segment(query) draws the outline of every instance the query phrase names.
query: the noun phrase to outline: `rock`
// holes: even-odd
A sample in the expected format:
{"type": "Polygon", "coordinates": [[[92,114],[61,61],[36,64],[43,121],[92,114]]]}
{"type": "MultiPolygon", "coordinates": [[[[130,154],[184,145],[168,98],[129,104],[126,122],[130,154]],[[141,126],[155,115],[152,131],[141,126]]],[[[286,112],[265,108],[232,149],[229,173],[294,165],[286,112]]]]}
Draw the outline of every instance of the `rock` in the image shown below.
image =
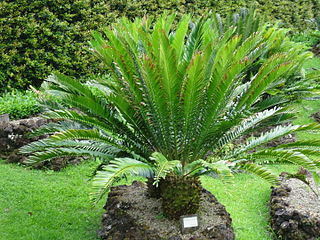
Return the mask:
{"type": "Polygon", "coordinates": [[[133,240],[222,240],[233,240],[235,237],[231,224],[232,221],[224,206],[220,204],[214,196],[209,192],[203,189],[199,213],[198,211],[200,225],[198,229],[191,233],[181,234],[180,229],[180,225],[178,220],[170,220],[162,216],[161,205],[161,199],[151,198],[147,192],[147,188],[146,184],[139,182],[135,182],[129,186],[121,186],[113,187],[109,193],[108,200],[104,208],[107,212],[103,214],[102,224],[102,228],[97,232],[101,239],[108,240],[124,240],[128,239],[133,240]]]}
{"type": "Polygon", "coordinates": [[[1,129],[5,128],[8,124],[10,119],[9,118],[9,114],[3,114],[1,115],[0,116],[0,129],[1,129]]]}
{"type": "MultiPolygon", "coordinates": [[[[0,157],[5,158],[6,158],[12,154],[12,153],[16,154],[17,152],[16,150],[22,146],[33,141],[39,139],[37,138],[30,139],[27,135],[38,127],[37,126],[38,121],[42,121],[44,125],[48,120],[43,121],[43,119],[36,117],[33,118],[18,120],[8,122],[8,123],[5,128],[0,129],[0,139],[1,137],[0,146],[0,151],[1,155],[0,157]]],[[[21,161],[17,159],[17,163],[21,161]]]]}
{"type": "MultiPolygon", "coordinates": [[[[280,175],[280,185],[272,189],[270,204],[271,224],[274,231],[281,239],[290,240],[315,240],[320,237],[320,202],[319,198],[309,186],[298,178],[287,178],[290,176],[287,172],[280,175]]],[[[306,174],[307,180],[312,188],[317,188],[317,187],[307,172],[306,174]]],[[[298,173],[301,174],[301,169],[298,173]]]]}
{"type": "Polygon", "coordinates": [[[317,43],[319,44],[315,44],[312,48],[312,52],[317,56],[320,56],[320,43],[317,43]]]}
{"type": "MultiPolygon", "coordinates": [[[[38,140],[43,137],[37,137],[29,138],[28,134],[40,127],[50,122],[52,120],[45,119],[38,117],[32,117],[32,118],[17,120],[6,122],[6,124],[2,123],[2,129],[0,126],[0,159],[4,159],[10,163],[23,163],[26,158],[26,156],[19,153],[19,148],[33,141],[38,140]]],[[[35,168],[41,168],[45,167],[54,170],[59,170],[64,167],[70,162],[77,163],[83,159],[79,158],[71,157],[73,158],[58,158],[53,160],[49,162],[43,163],[38,164],[35,168]]]]}
{"type": "Polygon", "coordinates": [[[318,112],[311,115],[311,117],[313,117],[315,121],[319,122],[320,124],[320,112],[318,112]]]}

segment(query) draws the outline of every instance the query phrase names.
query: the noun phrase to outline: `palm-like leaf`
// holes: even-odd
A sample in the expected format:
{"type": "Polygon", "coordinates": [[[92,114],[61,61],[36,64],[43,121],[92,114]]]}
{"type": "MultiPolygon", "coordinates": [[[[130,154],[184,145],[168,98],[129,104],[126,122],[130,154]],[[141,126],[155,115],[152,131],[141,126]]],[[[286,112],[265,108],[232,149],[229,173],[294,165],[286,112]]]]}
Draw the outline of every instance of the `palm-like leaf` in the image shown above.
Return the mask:
{"type": "Polygon", "coordinates": [[[139,176],[148,177],[153,177],[153,171],[151,167],[147,164],[134,159],[128,158],[117,158],[113,160],[109,164],[103,167],[103,171],[98,171],[96,175],[93,180],[93,188],[94,192],[92,195],[92,199],[96,202],[105,194],[116,181],[123,177],[127,175],[139,176]]]}
{"type": "Polygon", "coordinates": [[[155,172],[154,185],[156,185],[157,186],[161,179],[166,177],[167,174],[171,172],[173,172],[174,169],[179,167],[180,163],[180,161],[174,160],[169,161],[165,156],[160,153],[156,152],[154,154],[153,152],[151,159],[155,161],[156,168],[155,172]]]}
{"type": "Polygon", "coordinates": [[[259,165],[252,163],[244,163],[246,164],[242,164],[238,165],[239,169],[245,170],[245,171],[256,175],[262,178],[272,184],[276,184],[278,181],[278,177],[279,176],[275,175],[267,169],[259,165]]]}

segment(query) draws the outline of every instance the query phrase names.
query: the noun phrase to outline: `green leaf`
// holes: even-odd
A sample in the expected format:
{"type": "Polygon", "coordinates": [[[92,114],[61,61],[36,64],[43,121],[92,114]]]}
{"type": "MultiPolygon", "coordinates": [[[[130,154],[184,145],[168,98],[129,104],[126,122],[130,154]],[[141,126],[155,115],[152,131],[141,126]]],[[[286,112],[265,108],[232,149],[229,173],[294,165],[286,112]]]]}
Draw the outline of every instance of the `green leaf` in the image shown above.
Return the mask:
{"type": "Polygon", "coordinates": [[[127,175],[132,175],[136,176],[149,177],[153,176],[153,172],[152,167],[145,163],[129,158],[117,158],[110,161],[109,165],[104,166],[102,171],[98,171],[92,182],[92,191],[91,196],[93,201],[96,203],[107,193],[115,182],[127,175]]]}
{"type": "Polygon", "coordinates": [[[161,179],[164,179],[166,176],[168,174],[178,167],[180,163],[180,161],[176,160],[172,160],[170,161],[162,154],[158,152],[154,152],[150,158],[151,160],[155,161],[155,166],[156,164],[155,171],[155,175],[154,182],[153,184],[157,186],[161,179]]]}
{"type": "Polygon", "coordinates": [[[239,169],[245,170],[245,171],[253,174],[267,181],[271,184],[273,185],[278,183],[278,177],[272,173],[268,170],[261,166],[251,163],[244,163],[246,164],[242,164],[236,165],[240,168],[239,169]]]}

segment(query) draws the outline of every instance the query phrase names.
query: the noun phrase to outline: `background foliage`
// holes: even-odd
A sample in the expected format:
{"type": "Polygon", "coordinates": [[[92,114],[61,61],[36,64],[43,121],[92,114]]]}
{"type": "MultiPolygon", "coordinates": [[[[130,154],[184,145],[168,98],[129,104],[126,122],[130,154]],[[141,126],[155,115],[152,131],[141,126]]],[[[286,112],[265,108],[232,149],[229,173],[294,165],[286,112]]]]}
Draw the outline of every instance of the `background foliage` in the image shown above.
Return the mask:
{"type": "Polygon", "coordinates": [[[0,6],[0,91],[12,88],[26,89],[31,84],[37,87],[52,71],[57,70],[70,76],[83,78],[102,71],[89,53],[86,43],[90,38],[91,31],[112,23],[122,16],[126,16],[130,18],[147,14],[157,16],[164,11],[178,12],[178,14],[191,13],[198,15],[210,10],[218,12],[223,16],[242,7],[248,7],[253,4],[265,15],[271,20],[281,20],[285,26],[292,27],[296,29],[305,29],[313,25],[309,20],[315,18],[315,14],[320,8],[320,3],[316,0],[300,0],[296,1],[282,0],[258,0],[254,1],[234,0],[225,1],[217,0],[154,0],[143,1],[129,0],[31,0],[2,0],[0,6]]]}
{"type": "Polygon", "coordinates": [[[271,21],[276,21],[280,20],[284,26],[302,30],[315,24],[310,21],[311,19],[315,19],[320,8],[320,4],[318,0],[298,0],[294,1],[290,0],[257,0],[253,1],[241,0],[180,0],[150,0],[146,1],[124,0],[110,0],[110,8],[115,17],[122,16],[126,16],[130,18],[137,16],[142,16],[145,14],[157,15],[161,13],[165,10],[174,12],[185,13],[193,13],[196,15],[200,15],[205,11],[211,10],[224,16],[231,12],[234,12],[243,7],[250,7],[254,6],[271,21]]]}
{"type": "Polygon", "coordinates": [[[9,114],[11,120],[12,119],[20,119],[31,116],[40,112],[41,108],[37,100],[36,94],[31,91],[22,92],[16,91],[12,91],[14,92],[7,93],[1,96],[0,97],[0,115],[3,114],[9,114]]]}
{"type": "Polygon", "coordinates": [[[90,1],[82,0],[78,1],[68,0],[43,0],[39,1],[23,0],[12,1],[10,0],[0,1],[0,89],[3,90],[10,88],[26,88],[31,84],[39,86],[43,79],[47,77],[53,70],[58,70],[72,76],[85,76],[98,71],[97,65],[93,62],[92,57],[87,51],[86,42],[90,37],[90,31],[98,26],[102,24],[103,18],[100,17],[100,13],[90,1]]]}

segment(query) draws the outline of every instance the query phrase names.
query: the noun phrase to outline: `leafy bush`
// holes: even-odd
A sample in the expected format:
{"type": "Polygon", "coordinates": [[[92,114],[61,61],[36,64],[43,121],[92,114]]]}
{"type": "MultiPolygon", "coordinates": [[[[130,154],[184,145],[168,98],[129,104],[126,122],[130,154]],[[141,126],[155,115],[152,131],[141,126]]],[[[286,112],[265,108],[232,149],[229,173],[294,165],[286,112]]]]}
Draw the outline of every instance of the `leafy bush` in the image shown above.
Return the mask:
{"type": "Polygon", "coordinates": [[[1,97],[0,95],[0,114],[9,114],[10,118],[13,119],[20,119],[28,117],[35,114],[39,113],[41,109],[38,102],[35,94],[31,91],[22,92],[18,91],[14,91],[2,95],[1,97]]]}
{"type": "MultiPolygon", "coordinates": [[[[58,70],[74,77],[84,77],[93,73],[98,72],[98,66],[93,62],[92,57],[89,53],[85,43],[90,39],[90,31],[97,28],[101,23],[105,24],[105,18],[100,16],[100,11],[93,1],[81,0],[77,1],[69,0],[59,0],[55,1],[49,0],[38,0],[34,1],[26,0],[19,0],[15,1],[5,0],[0,2],[0,82],[0,90],[4,90],[12,88],[26,89],[30,85],[39,86],[44,79],[54,70],[58,70]]],[[[105,1],[97,1],[102,3],[105,1]]]]}
{"type": "Polygon", "coordinates": [[[278,21],[282,22],[283,26],[290,27],[295,29],[304,30],[311,27],[315,27],[315,23],[310,20],[316,17],[320,9],[320,4],[318,0],[301,0],[297,1],[287,0],[257,0],[253,1],[241,0],[230,0],[226,1],[218,0],[209,0],[205,1],[199,0],[149,0],[145,1],[125,0],[110,0],[108,4],[113,15],[117,18],[120,16],[125,16],[131,19],[138,16],[150,15],[157,16],[165,10],[176,12],[180,15],[191,13],[197,16],[203,15],[204,11],[212,11],[225,16],[231,12],[236,12],[240,8],[249,8],[253,6],[257,9],[272,22],[278,21]]]}
{"type": "MultiPolygon", "coordinates": [[[[197,201],[184,200],[172,201],[173,191],[166,191],[164,196],[161,187],[167,176],[180,182],[179,195],[185,196],[185,191],[192,192],[187,186],[198,188],[198,176],[215,172],[226,178],[232,177],[232,171],[239,169],[256,174],[272,183],[277,182],[277,177],[261,165],[265,163],[291,163],[303,166],[314,172],[320,164],[307,156],[318,153],[320,146],[319,141],[308,141],[270,147],[265,147],[268,142],[291,133],[303,131],[316,131],[320,129],[319,124],[278,126],[256,137],[249,138],[241,145],[232,145],[234,141],[256,131],[259,127],[287,122],[292,116],[287,110],[277,106],[283,100],[272,97],[262,97],[270,86],[281,79],[285,79],[301,69],[302,63],[313,55],[301,49],[300,45],[289,41],[286,48],[274,48],[282,42],[283,30],[263,27],[243,41],[241,36],[233,34],[238,29],[230,28],[221,35],[214,26],[214,18],[201,19],[190,25],[190,16],[183,16],[176,27],[172,26],[176,16],[163,15],[153,24],[149,18],[136,19],[134,23],[125,18],[111,28],[105,30],[106,40],[97,32],[91,44],[96,54],[102,61],[111,74],[112,78],[100,79],[95,90],[72,78],[57,73],[50,81],[47,92],[58,96],[76,110],[57,109],[46,113],[47,117],[61,121],[38,130],[40,134],[51,133],[49,138],[32,143],[22,148],[22,152],[32,154],[28,160],[29,165],[63,156],[85,155],[104,160],[106,165],[98,171],[93,184],[93,199],[97,201],[106,193],[115,181],[129,174],[154,178],[154,184],[159,186],[160,193],[164,199],[163,204],[175,204],[184,202],[185,208],[191,211],[183,214],[193,213],[199,205],[197,201]],[[253,66],[258,68],[255,75],[251,75],[249,81],[243,82],[243,78],[248,74],[253,66]],[[75,128],[65,125],[65,121],[80,123],[83,127],[75,128]],[[193,184],[183,184],[185,179],[193,184]],[[263,61],[256,61],[263,55],[263,61]],[[97,98],[96,90],[101,91],[97,98]]],[[[168,210],[167,215],[174,218],[183,213],[172,205],[162,207],[168,210]]],[[[198,199],[199,190],[194,189],[192,199],[198,199]]]]}
{"type": "Polygon", "coordinates": [[[314,46],[320,42],[320,31],[318,30],[314,30],[316,31],[308,31],[300,33],[298,33],[294,34],[291,38],[294,42],[300,42],[304,43],[307,47],[311,47],[310,48],[314,46]]]}
{"type": "Polygon", "coordinates": [[[223,17],[241,7],[247,7],[254,5],[266,16],[272,21],[279,20],[286,26],[298,29],[304,29],[311,27],[312,23],[306,20],[314,18],[315,13],[320,11],[318,0],[301,0],[297,1],[283,0],[258,0],[254,1],[238,0],[223,1],[219,0],[149,0],[145,1],[127,0],[76,0],[15,0],[1,0],[0,5],[0,91],[10,88],[26,89],[30,85],[38,86],[52,71],[57,70],[68,75],[79,78],[84,78],[94,73],[101,73],[99,66],[88,52],[86,44],[90,37],[90,31],[114,22],[122,16],[132,19],[138,16],[142,17],[146,14],[156,17],[164,11],[177,12],[181,16],[186,13],[191,13],[197,16],[201,15],[206,11],[212,11],[220,13],[223,17]]]}

